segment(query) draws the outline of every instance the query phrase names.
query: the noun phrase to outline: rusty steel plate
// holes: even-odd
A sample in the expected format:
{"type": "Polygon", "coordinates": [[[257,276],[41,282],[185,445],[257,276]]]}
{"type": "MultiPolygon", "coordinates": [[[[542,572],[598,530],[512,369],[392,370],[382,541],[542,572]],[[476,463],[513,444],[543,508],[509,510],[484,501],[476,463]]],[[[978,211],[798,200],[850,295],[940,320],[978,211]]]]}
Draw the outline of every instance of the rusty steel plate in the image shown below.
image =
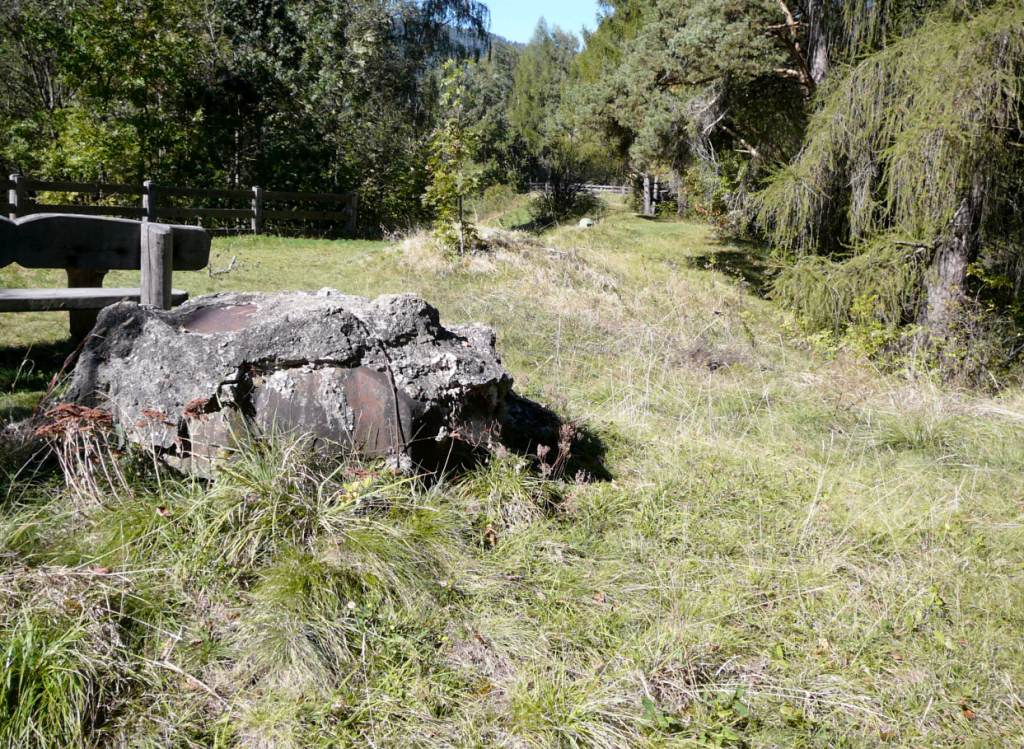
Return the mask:
{"type": "Polygon", "coordinates": [[[405,452],[411,440],[417,404],[401,390],[396,393],[387,374],[365,367],[351,369],[331,368],[307,370],[300,369],[274,373],[257,384],[253,396],[256,423],[266,432],[305,434],[348,446],[367,457],[384,457],[405,452]]]}
{"type": "Polygon", "coordinates": [[[252,398],[256,422],[265,433],[294,433],[319,437],[343,444],[350,443],[350,435],[346,423],[343,398],[341,394],[347,371],[333,368],[314,370],[301,369],[278,372],[254,382],[254,392],[252,398]]]}
{"type": "Polygon", "coordinates": [[[387,374],[364,367],[360,367],[351,371],[345,383],[345,400],[353,415],[353,442],[363,454],[371,456],[383,456],[405,452],[412,438],[415,404],[401,389],[395,390],[387,374]]]}
{"type": "Polygon", "coordinates": [[[217,307],[204,307],[190,312],[183,321],[183,329],[188,332],[204,334],[212,333],[235,332],[246,328],[257,309],[256,305],[250,304],[242,304],[217,307]]]}

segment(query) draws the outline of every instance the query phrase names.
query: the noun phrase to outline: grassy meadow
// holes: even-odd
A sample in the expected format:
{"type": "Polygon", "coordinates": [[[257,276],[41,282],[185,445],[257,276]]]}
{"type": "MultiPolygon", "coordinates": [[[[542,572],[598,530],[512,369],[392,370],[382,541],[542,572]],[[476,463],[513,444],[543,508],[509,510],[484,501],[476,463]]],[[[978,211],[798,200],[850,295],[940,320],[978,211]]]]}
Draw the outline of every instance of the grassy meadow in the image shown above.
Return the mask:
{"type": "MultiPolygon", "coordinates": [[[[391,243],[240,237],[215,240],[210,272],[175,274],[175,286],[197,295],[216,291],[336,288],[359,295],[412,291],[439,307],[442,321],[491,324],[518,391],[577,423],[599,444],[606,477],[541,478],[516,456],[502,456],[468,474],[428,485],[348,460],[331,464],[290,444],[255,445],[207,483],[178,476],[136,457],[101,453],[58,470],[5,447],[0,464],[0,747],[615,747],[1020,747],[1024,738],[1024,392],[979,395],[879,371],[850,352],[809,344],[796,322],[762,295],[765,266],[751,247],[719,241],[703,224],[641,219],[616,205],[594,229],[564,228],[499,244],[492,252],[451,262],[415,238],[391,243]]],[[[68,349],[62,314],[0,315],[0,418],[21,418],[33,409],[68,349]]],[[[60,272],[0,269],[0,286],[61,285],[60,272]]],[[[114,273],[106,285],[131,284],[132,274],[114,273]]]]}

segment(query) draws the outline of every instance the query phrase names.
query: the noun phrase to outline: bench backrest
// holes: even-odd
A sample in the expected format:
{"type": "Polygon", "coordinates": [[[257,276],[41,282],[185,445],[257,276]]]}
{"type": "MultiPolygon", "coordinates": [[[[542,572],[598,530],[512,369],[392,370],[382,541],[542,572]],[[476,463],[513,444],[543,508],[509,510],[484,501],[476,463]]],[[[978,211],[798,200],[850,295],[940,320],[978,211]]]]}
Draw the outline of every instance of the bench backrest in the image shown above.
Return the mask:
{"type": "MultiPolygon", "coordinates": [[[[12,221],[0,216],[0,268],[15,262],[26,268],[76,268],[96,270],[139,270],[141,262],[141,222],[124,219],[63,214],[34,214],[12,221]]],[[[210,250],[210,235],[200,227],[173,225],[173,270],[200,270],[208,264],[210,250]]]]}

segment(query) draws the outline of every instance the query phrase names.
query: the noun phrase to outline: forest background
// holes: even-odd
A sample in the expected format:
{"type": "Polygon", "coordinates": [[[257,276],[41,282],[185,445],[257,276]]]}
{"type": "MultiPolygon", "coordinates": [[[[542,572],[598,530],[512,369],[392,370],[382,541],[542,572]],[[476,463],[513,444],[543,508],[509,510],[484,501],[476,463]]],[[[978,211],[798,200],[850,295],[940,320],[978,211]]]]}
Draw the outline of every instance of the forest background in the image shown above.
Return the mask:
{"type": "Polygon", "coordinates": [[[838,339],[854,331],[872,356],[928,362],[950,378],[987,385],[1004,380],[1023,352],[1021,293],[1024,270],[1021,236],[1024,10],[1018,1],[992,0],[604,0],[596,29],[580,38],[541,21],[529,45],[512,44],[490,34],[488,7],[473,0],[15,0],[0,11],[0,173],[25,173],[37,178],[134,182],[144,179],[196,187],[267,185],[280,189],[359,193],[361,233],[369,237],[434,221],[459,222],[460,249],[465,249],[464,200],[496,200],[541,181],[549,187],[535,207],[536,226],[595,210],[580,187],[587,181],[629,184],[641,210],[699,216],[733,237],[755,240],[774,261],[769,294],[798,311],[811,330],[838,339]],[[655,176],[668,199],[656,206],[650,196],[655,176]]]}

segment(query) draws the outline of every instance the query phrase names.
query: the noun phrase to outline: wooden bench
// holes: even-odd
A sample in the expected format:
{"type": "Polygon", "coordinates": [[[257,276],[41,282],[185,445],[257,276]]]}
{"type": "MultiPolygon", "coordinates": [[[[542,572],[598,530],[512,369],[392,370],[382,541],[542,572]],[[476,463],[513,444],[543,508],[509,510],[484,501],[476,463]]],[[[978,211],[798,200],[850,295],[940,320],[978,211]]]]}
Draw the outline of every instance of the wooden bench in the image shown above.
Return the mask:
{"type": "Polygon", "coordinates": [[[205,230],[195,227],[147,223],[121,219],[64,214],[34,214],[13,221],[0,217],[0,268],[14,262],[24,267],[65,269],[69,288],[33,289],[0,289],[0,312],[49,311],[69,311],[71,337],[79,341],[93,328],[99,309],[119,301],[128,300],[167,309],[188,299],[188,292],[172,289],[173,270],[200,270],[208,264],[211,239],[205,230]],[[141,270],[140,288],[102,288],[103,278],[109,270],[141,270]]]}

